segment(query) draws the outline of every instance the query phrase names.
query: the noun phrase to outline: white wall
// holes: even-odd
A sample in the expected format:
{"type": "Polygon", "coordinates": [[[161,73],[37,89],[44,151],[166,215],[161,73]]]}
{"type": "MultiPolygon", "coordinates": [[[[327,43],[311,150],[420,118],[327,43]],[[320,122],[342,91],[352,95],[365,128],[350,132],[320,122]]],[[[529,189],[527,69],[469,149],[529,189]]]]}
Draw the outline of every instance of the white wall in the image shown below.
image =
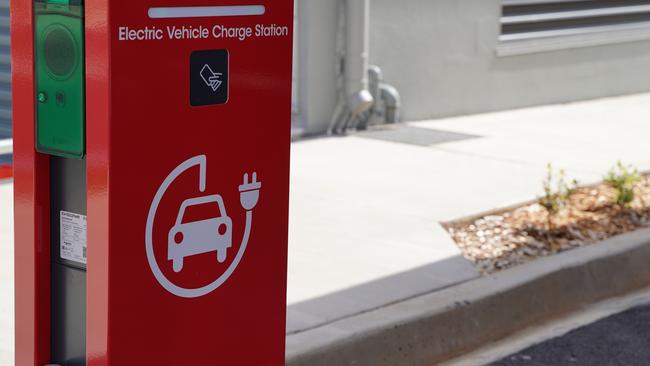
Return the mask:
{"type": "Polygon", "coordinates": [[[381,66],[388,82],[396,86],[402,95],[403,103],[402,116],[407,120],[414,120],[458,115],[616,95],[650,90],[650,42],[637,42],[506,57],[496,57],[497,38],[499,33],[500,0],[373,0],[371,8],[371,63],[381,66]]]}

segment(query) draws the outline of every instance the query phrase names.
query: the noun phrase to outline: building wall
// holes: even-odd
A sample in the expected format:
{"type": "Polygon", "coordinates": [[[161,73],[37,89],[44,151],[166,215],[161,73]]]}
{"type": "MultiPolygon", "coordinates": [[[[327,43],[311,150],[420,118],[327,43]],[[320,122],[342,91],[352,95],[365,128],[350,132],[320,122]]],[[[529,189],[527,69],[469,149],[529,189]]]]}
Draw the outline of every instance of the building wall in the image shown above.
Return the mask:
{"type": "Polygon", "coordinates": [[[501,0],[371,0],[371,62],[382,67],[387,82],[394,85],[401,93],[403,106],[402,115],[405,120],[415,120],[451,116],[618,95],[650,90],[650,42],[634,42],[513,56],[497,57],[496,52],[500,28],[501,0]]]}
{"type": "Polygon", "coordinates": [[[305,134],[321,134],[327,131],[338,100],[336,77],[337,56],[336,51],[339,8],[338,0],[299,0],[296,5],[297,21],[296,29],[298,44],[294,49],[297,54],[297,80],[293,82],[297,89],[297,99],[293,124],[305,134]]]}

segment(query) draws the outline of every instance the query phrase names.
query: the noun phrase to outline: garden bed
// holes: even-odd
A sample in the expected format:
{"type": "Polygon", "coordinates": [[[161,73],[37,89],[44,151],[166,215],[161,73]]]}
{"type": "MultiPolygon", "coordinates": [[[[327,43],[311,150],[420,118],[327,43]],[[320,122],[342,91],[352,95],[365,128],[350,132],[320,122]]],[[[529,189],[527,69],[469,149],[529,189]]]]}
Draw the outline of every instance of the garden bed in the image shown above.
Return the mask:
{"type": "Polygon", "coordinates": [[[446,223],[445,227],[460,248],[466,258],[473,262],[482,273],[491,273],[530,261],[534,259],[598,242],[614,236],[646,227],[650,227],[650,174],[640,175],[640,180],[634,186],[634,199],[625,205],[617,204],[618,191],[607,183],[572,189],[566,198],[566,203],[562,209],[550,214],[548,209],[544,207],[542,200],[472,219],[446,223]]]}

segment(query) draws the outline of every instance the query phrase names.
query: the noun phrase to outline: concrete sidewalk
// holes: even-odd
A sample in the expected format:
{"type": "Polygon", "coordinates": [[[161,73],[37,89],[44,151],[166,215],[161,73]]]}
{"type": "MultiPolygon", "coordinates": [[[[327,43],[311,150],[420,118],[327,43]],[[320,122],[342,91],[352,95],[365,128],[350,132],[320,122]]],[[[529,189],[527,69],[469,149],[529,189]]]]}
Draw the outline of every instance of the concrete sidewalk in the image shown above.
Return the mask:
{"type": "Polygon", "coordinates": [[[294,143],[292,153],[292,176],[289,284],[289,333],[296,333],[374,308],[477,277],[477,273],[461,255],[438,223],[536,198],[541,192],[541,183],[548,162],[565,169],[569,177],[587,183],[598,181],[619,160],[643,170],[650,170],[650,125],[646,118],[650,113],[650,94],[639,95],[408,124],[393,131],[373,131],[346,137],[317,139],[294,143]]]}
{"type": "MultiPolygon", "coordinates": [[[[650,169],[650,125],[646,118],[650,113],[650,94],[633,96],[433,121],[410,123],[393,130],[367,132],[346,137],[336,137],[299,141],[292,145],[292,171],[287,332],[289,337],[306,334],[328,324],[411,298],[455,285],[480,276],[465,258],[438,223],[535,198],[540,192],[547,161],[566,169],[568,175],[586,183],[599,180],[618,159],[644,170],[650,169]]],[[[11,270],[6,260],[13,250],[9,221],[11,217],[11,185],[0,183],[0,317],[0,347],[12,344],[11,316],[11,270]]],[[[0,348],[0,363],[4,364],[5,348],[0,348]]]]}

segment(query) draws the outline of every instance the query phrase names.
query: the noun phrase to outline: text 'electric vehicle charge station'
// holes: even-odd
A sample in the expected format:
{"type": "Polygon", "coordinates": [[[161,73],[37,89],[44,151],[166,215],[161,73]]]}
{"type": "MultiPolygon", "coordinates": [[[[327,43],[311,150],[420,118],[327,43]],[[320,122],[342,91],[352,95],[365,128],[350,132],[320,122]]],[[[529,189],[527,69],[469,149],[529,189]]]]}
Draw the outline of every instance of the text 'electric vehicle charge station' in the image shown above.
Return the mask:
{"type": "Polygon", "coordinates": [[[16,306],[16,366],[39,366],[50,364],[66,366],[181,365],[275,366],[284,364],[288,216],[293,0],[258,0],[256,4],[240,0],[175,2],[169,0],[105,1],[62,0],[15,0],[11,2],[15,176],[16,306]]]}

